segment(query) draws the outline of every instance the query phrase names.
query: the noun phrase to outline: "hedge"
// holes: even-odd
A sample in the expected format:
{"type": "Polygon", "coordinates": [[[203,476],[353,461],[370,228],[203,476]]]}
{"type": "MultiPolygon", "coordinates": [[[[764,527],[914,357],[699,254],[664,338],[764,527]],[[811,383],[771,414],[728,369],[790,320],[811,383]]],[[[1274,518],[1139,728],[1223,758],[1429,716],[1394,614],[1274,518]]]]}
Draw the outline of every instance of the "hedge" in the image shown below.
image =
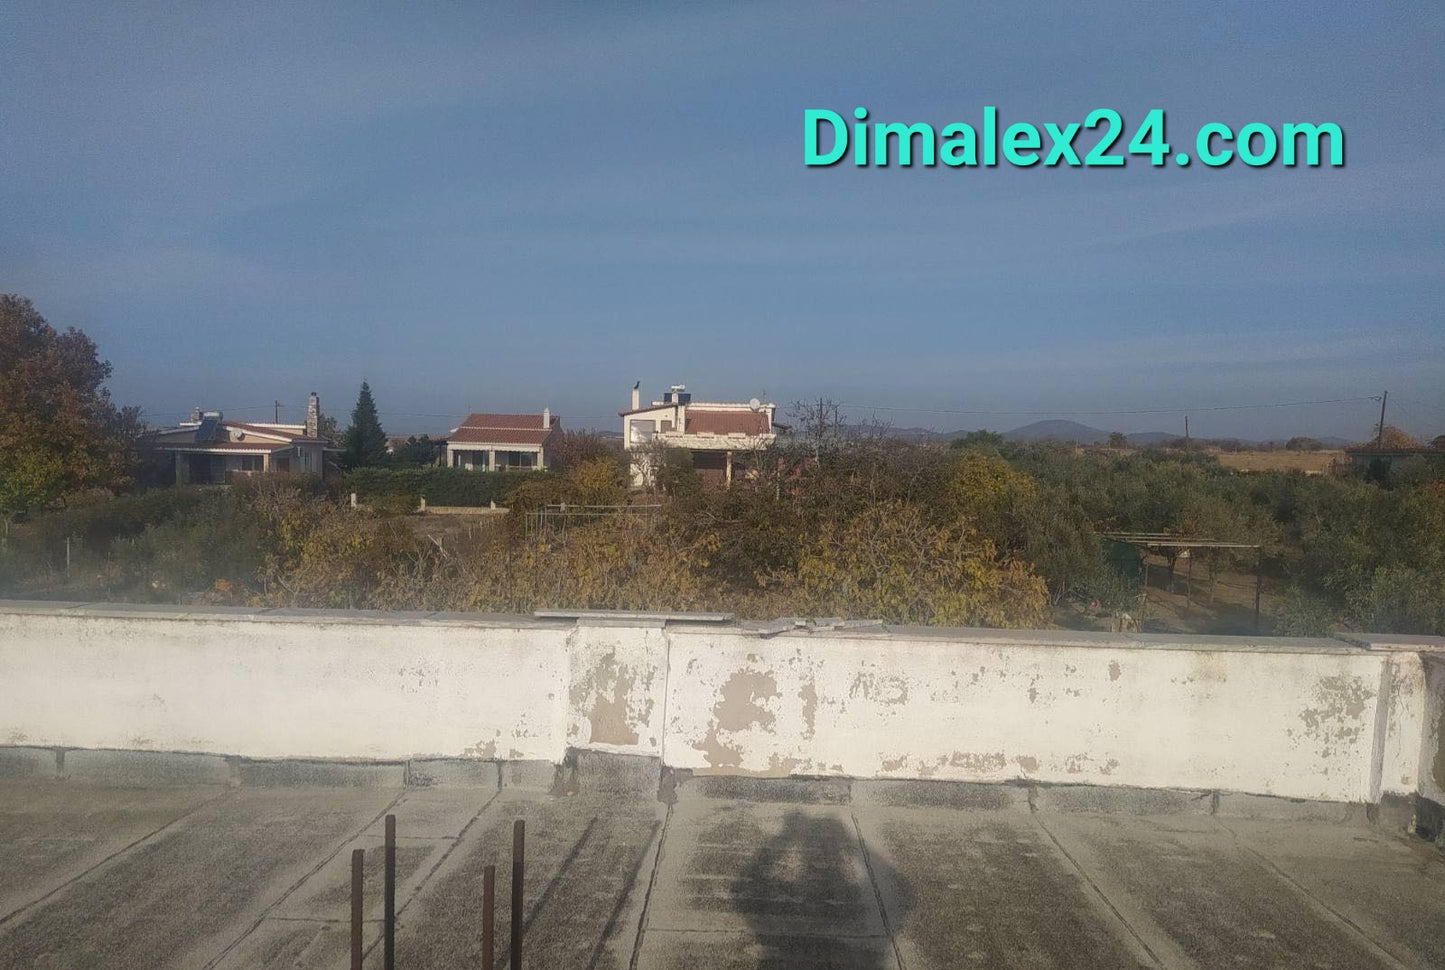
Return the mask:
{"type": "Polygon", "coordinates": [[[485,507],[494,501],[500,506],[515,488],[526,481],[550,476],[548,472],[494,472],[474,471],[458,468],[427,467],[408,469],[359,468],[348,472],[345,482],[347,491],[356,493],[360,500],[388,497],[425,498],[429,506],[485,507]]]}

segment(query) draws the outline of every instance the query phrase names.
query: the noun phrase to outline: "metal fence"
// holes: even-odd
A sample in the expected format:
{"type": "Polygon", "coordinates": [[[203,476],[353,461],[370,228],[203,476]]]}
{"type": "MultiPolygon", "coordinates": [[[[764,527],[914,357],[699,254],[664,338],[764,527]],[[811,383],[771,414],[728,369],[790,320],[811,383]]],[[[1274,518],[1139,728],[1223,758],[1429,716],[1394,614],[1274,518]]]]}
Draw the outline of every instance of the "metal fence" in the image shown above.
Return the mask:
{"type": "Polygon", "coordinates": [[[565,503],[545,506],[527,513],[527,537],[541,541],[558,538],[576,525],[584,525],[611,518],[624,517],[634,520],[652,521],[660,512],[662,505],[574,505],[565,503]]]}

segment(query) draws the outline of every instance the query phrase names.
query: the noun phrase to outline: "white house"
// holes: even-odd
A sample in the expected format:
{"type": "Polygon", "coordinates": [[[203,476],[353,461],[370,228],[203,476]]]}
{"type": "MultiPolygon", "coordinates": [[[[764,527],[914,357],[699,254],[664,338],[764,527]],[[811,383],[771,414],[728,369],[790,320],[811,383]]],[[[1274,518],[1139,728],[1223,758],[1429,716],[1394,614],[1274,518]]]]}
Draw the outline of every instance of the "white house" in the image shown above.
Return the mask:
{"type": "Polygon", "coordinates": [[[450,467],[492,471],[521,470],[545,470],[548,466],[547,449],[554,435],[560,433],[560,417],[552,415],[547,407],[539,414],[499,414],[473,413],[448,435],[446,442],[446,463],[450,467]]]}
{"type": "Polygon", "coordinates": [[[691,453],[693,465],[705,482],[731,484],[735,475],[741,473],[747,454],[772,444],[777,438],[773,427],[776,405],[753,399],[746,403],[693,401],[684,384],[673,385],[660,399],[645,407],[640,403],[640,382],[632,390],[631,408],[619,413],[623,420],[624,446],[631,456],[633,487],[642,487],[651,480],[651,461],[659,447],[685,449],[691,453]]]}
{"type": "Polygon", "coordinates": [[[143,437],[142,444],[160,454],[173,457],[176,484],[225,484],[236,477],[263,474],[323,474],[326,443],[319,435],[319,397],[313,392],[309,397],[306,424],[294,424],[229,421],[218,411],[194,410],[190,419],[174,427],[151,432],[143,437]]]}

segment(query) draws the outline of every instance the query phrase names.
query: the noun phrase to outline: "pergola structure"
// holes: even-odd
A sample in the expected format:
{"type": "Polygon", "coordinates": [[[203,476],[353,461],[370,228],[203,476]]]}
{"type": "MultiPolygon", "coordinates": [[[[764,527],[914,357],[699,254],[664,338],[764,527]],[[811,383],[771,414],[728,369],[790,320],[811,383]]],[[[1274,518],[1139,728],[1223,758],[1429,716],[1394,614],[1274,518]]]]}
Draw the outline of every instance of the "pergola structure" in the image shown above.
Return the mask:
{"type": "MultiPolygon", "coordinates": [[[[1210,549],[1253,549],[1256,553],[1254,605],[1254,633],[1260,633],[1260,611],[1262,580],[1262,544],[1233,542],[1203,538],[1194,538],[1158,533],[1124,532],[1109,532],[1100,534],[1104,538],[1134,546],[1142,551],[1210,549]]],[[[1143,603],[1147,604],[1148,576],[1149,564],[1147,558],[1143,559],[1143,603]]]]}

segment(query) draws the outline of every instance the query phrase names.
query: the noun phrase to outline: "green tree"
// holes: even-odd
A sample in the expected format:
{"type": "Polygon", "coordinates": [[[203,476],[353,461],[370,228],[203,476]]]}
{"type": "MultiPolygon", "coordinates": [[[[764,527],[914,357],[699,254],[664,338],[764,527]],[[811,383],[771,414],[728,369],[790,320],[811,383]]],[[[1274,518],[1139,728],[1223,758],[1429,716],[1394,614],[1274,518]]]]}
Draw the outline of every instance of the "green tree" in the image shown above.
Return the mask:
{"type": "Polygon", "coordinates": [[[385,433],[379,420],[374,400],[368,382],[362,381],[357,402],[351,414],[351,422],[345,434],[343,460],[348,468],[385,464],[387,457],[387,443],[385,433]]]}
{"type": "Polygon", "coordinates": [[[956,449],[969,449],[996,450],[1004,446],[1005,440],[1001,434],[984,429],[969,432],[961,437],[954,439],[949,446],[956,449]]]}
{"type": "Polygon", "coordinates": [[[334,415],[327,414],[323,412],[320,416],[318,427],[318,435],[331,447],[345,447],[345,433],[339,430],[337,426],[338,423],[334,415]]]}
{"type": "Polygon", "coordinates": [[[391,458],[391,464],[398,467],[423,467],[433,465],[436,459],[436,451],[435,446],[428,435],[417,436],[413,435],[408,437],[407,441],[395,450],[391,458]]]}
{"type": "Polygon", "coordinates": [[[95,344],[81,331],[71,328],[61,332],[50,326],[27,298],[5,293],[0,296],[0,511],[7,515],[50,502],[70,492],[91,487],[120,487],[129,483],[134,464],[134,442],[140,427],[137,409],[116,409],[103,383],[112,372],[109,363],[98,358],[95,344]]]}

